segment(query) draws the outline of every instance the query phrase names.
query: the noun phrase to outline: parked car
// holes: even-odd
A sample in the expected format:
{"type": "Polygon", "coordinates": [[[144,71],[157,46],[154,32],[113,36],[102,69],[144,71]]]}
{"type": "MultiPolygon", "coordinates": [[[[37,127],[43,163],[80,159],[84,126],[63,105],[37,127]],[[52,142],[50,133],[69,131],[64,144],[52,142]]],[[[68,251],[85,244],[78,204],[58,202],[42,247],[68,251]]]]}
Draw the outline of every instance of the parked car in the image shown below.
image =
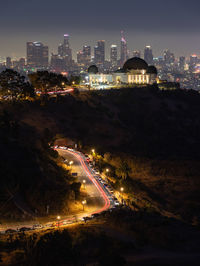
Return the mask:
{"type": "Polygon", "coordinates": [[[96,213],[90,216],[93,218],[96,218],[100,216],[100,214],[98,213],[96,213]]]}
{"type": "Polygon", "coordinates": [[[100,174],[100,172],[99,171],[95,171],[95,174],[100,174]]]}
{"type": "Polygon", "coordinates": [[[82,217],[81,220],[86,222],[87,221],[92,219],[92,217],[86,216],[87,217],[82,217]]]}
{"type": "Polygon", "coordinates": [[[34,226],[33,224],[33,229],[42,229],[43,227],[43,226],[39,224],[35,224],[34,226]]]}
{"type": "Polygon", "coordinates": [[[118,200],[115,200],[114,203],[115,206],[119,206],[120,204],[118,200]]]}
{"type": "Polygon", "coordinates": [[[28,227],[23,227],[19,229],[20,232],[29,231],[32,229],[28,227]]]}
{"type": "Polygon", "coordinates": [[[17,231],[13,229],[8,229],[4,232],[6,233],[10,233],[8,234],[14,233],[18,232],[17,231]]]}

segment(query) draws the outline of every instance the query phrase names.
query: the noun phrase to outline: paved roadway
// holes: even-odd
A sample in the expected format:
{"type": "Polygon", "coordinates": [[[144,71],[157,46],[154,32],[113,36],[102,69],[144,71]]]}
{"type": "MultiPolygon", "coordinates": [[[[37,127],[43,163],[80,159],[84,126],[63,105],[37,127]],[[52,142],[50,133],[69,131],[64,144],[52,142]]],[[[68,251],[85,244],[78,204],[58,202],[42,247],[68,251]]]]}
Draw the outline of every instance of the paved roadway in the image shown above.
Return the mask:
{"type": "Polygon", "coordinates": [[[89,214],[98,213],[103,211],[109,208],[110,206],[110,202],[108,198],[109,197],[109,193],[99,181],[94,177],[95,175],[94,170],[90,168],[86,160],[85,156],[81,153],[76,151],[72,151],[59,149],[58,151],[60,155],[69,161],[73,161],[72,169],[72,173],[77,173],[78,175],[78,181],[80,181],[83,185],[83,180],[87,181],[86,182],[85,185],[85,189],[88,195],[86,199],[87,203],[86,210],[88,206],[90,210],[89,214]]]}
{"type": "MultiPolygon", "coordinates": [[[[59,225],[64,225],[69,224],[73,222],[81,220],[83,217],[90,216],[94,214],[100,213],[112,207],[113,206],[113,202],[111,198],[112,195],[109,192],[103,185],[96,177],[94,170],[88,165],[85,155],[77,151],[58,148],[57,150],[62,157],[68,161],[73,161],[72,169],[72,173],[78,173],[78,179],[82,184],[84,179],[86,181],[85,186],[85,190],[87,194],[86,202],[87,202],[83,211],[75,215],[71,215],[64,217],[59,221],[59,225]]],[[[0,232],[4,232],[7,228],[16,230],[17,228],[26,227],[32,227],[37,222],[33,221],[33,222],[24,223],[20,224],[19,223],[5,226],[0,226],[0,232]]],[[[46,227],[50,226],[55,225],[55,220],[53,223],[52,220],[42,225],[46,227]]],[[[57,225],[58,227],[58,222],[57,225]]]]}

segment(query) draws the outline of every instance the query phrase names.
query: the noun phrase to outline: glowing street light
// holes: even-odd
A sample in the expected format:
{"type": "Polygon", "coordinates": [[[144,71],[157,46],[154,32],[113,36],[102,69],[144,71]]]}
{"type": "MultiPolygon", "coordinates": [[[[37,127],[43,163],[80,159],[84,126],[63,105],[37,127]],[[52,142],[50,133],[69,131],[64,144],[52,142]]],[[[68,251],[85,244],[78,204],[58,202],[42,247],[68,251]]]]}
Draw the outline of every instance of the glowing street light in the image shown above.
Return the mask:
{"type": "Polygon", "coordinates": [[[87,201],[85,199],[83,202],[82,200],[83,210],[84,212],[84,208],[87,203],[87,201]]]}
{"type": "MultiPolygon", "coordinates": [[[[122,186],[120,189],[121,193],[123,193],[124,192],[124,188],[122,186]]],[[[121,197],[122,204],[124,204],[124,200],[122,194],[121,197]]]]}
{"type": "Polygon", "coordinates": [[[86,180],[83,180],[83,185],[85,190],[85,188],[86,180]]]}
{"type": "Polygon", "coordinates": [[[110,171],[107,167],[106,172],[108,173],[110,171]]]}
{"type": "Polygon", "coordinates": [[[72,166],[74,162],[72,161],[70,161],[69,164],[72,170],[72,166]]]}
{"type": "Polygon", "coordinates": [[[93,149],[91,150],[93,154],[95,153],[95,149],[93,149]]]}
{"type": "Polygon", "coordinates": [[[60,216],[57,216],[58,224],[58,228],[60,225],[60,223],[59,222],[61,218],[60,216]]]}

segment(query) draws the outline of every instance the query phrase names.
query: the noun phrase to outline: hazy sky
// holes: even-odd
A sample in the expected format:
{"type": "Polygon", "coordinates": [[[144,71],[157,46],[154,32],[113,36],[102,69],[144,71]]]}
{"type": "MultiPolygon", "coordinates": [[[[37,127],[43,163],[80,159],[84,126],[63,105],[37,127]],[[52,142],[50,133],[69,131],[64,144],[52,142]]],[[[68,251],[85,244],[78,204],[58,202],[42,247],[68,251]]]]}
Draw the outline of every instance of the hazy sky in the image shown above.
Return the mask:
{"type": "Polygon", "coordinates": [[[1,1],[0,28],[0,56],[25,56],[26,52],[26,41],[41,41],[49,45],[50,52],[55,52],[58,45],[62,40],[64,33],[69,33],[71,37],[71,44],[74,53],[82,48],[82,45],[95,45],[96,40],[101,39],[106,40],[107,50],[112,43],[119,44],[121,29],[125,31],[128,42],[128,46],[129,50],[139,49],[143,50],[145,45],[152,45],[155,56],[159,55],[164,49],[169,48],[178,55],[182,54],[187,56],[193,53],[200,54],[200,36],[199,32],[200,18],[200,1],[196,0],[144,0],[140,1],[130,0],[86,0],[82,1],[75,0],[71,1],[67,0],[9,0],[5,1],[1,1]]]}

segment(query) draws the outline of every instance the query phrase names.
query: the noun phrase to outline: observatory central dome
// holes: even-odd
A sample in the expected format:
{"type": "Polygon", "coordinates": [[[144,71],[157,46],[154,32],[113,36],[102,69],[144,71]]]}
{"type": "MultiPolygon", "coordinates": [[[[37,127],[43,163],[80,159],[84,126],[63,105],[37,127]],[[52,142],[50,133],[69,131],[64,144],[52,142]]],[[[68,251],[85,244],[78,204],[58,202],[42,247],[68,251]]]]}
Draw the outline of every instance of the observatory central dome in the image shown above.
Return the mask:
{"type": "Polygon", "coordinates": [[[123,69],[127,71],[132,70],[147,70],[148,68],[148,64],[142,59],[137,57],[133,57],[133,58],[127,60],[124,65],[123,68],[123,69]]]}

